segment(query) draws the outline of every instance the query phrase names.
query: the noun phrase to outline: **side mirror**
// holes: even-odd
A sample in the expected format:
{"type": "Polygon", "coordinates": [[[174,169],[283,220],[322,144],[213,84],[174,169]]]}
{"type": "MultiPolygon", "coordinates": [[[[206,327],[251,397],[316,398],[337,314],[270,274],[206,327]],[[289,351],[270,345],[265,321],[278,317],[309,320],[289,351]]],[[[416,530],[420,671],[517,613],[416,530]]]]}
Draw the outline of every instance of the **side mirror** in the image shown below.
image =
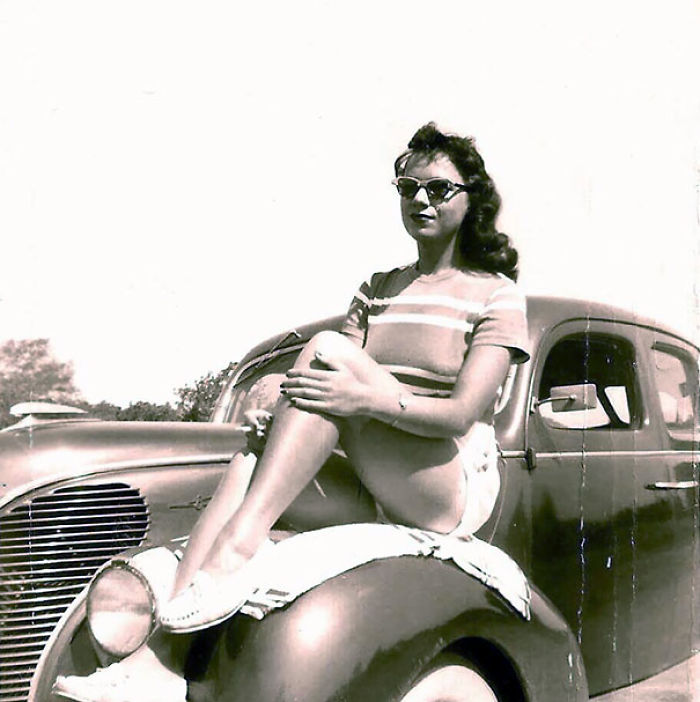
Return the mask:
{"type": "Polygon", "coordinates": [[[550,397],[542,399],[536,401],[535,406],[537,408],[544,404],[551,404],[553,413],[589,410],[597,408],[598,404],[596,385],[591,383],[552,387],[550,391],[550,397]]]}

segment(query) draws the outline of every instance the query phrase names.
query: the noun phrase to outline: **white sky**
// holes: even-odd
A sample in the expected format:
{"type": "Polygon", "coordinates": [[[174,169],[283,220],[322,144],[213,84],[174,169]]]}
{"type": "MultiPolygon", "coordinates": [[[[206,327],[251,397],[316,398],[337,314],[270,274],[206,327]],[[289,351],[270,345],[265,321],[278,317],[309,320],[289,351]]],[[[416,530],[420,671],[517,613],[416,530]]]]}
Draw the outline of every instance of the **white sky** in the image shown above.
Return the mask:
{"type": "Polygon", "coordinates": [[[522,253],[521,282],[527,291],[590,297],[631,307],[692,333],[698,330],[700,251],[698,227],[700,8],[696,0],[662,3],[616,0],[576,3],[559,0],[330,2],[303,0],[248,3],[160,0],[0,0],[0,340],[49,336],[60,359],[74,361],[77,385],[89,401],[170,401],[173,389],[240,357],[254,343],[285,328],[344,310],[356,286],[371,272],[411,261],[416,253],[400,222],[397,198],[390,184],[393,160],[419,125],[431,119],[452,130],[474,135],[505,202],[501,222],[522,253]]]}

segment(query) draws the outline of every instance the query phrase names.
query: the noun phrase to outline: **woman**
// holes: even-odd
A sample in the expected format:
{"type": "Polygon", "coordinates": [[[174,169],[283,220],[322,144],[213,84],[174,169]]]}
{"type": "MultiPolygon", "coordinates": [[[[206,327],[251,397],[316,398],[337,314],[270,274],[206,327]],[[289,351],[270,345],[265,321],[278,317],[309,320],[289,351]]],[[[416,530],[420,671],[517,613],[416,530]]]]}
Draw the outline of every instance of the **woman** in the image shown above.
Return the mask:
{"type": "MultiPolygon", "coordinates": [[[[496,447],[492,424],[495,401],[510,364],[528,359],[524,299],[513,282],[517,276],[517,253],[494,227],[501,201],[472,140],[441,133],[432,122],[418,130],[394,165],[404,226],[418,246],[417,263],[372,276],[356,293],[340,334],[325,331],[311,339],[282,384],[282,396],[257,466],[249,453],[236,455],[210,506],[194,530],[176,578],[175,595],[161,613],[162,629],[173,632],[194,631],[226,618],[244,602],[254,576],[256,556],[275,522],[314,476],[339,441],[364,484],[373,495],[384,518],[430,530],[462,536],[473,532],[489,517],[499,486],[496,447]]],[[[122,699],[131,684],[130,700],[163,699],[184,698],[184,683],[164,654],[163,634],[157,634],[144,648],[118,664],[86,678],[58,678],[55,692],[85,702],[122,699]],[[154,683],[155,697],[150,697],[138,670],[145,664],[154,683]],[[156,655],[161,661],[161,679],[152,678],[156,655]]]]}

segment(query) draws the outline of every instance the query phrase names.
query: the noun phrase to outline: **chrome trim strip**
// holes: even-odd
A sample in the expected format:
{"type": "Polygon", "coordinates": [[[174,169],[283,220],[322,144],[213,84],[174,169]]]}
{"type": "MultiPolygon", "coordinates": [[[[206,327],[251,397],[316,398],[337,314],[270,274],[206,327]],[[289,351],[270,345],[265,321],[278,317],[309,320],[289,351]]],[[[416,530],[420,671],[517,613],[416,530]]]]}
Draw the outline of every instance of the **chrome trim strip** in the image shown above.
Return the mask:
{"type": "Polygon", "coordinates": [[[580,458],[581,456],[602,457],[608,456],[621,457],[657,457],[672,456],[696,458],[700,461],[700,452],[689,450],[627,450],[591,451],[583,449],[579,451],[543,452],[536,451],[537,458],[552,458],[575,457],[580,458]]]}
{"type": "Polygon", "coordinates": [[[241,375],[251,367],[259,363],[265,362],[280,355],[299,350],[305,347],[308,342],[305,341],[300,343],[294,344],[276,349],[272,351],[268,351],[252,359],[240,368],[237,368],[235,375],[231,382],[231,387],[235,387],[238,382],[241,375]]]}
{"type": "Polygon", "coordinates": [[[202,465],[210,463],[228,463],[233,456],[233,452],[218,454],[201,454],[186,456],[161,457],[147,460],[140,459],[128,460],[102,464],[80,473],[74,474],[53,474],[22,485],[21,487],[10,491],[0,498],[0,510],[4,509],[11,502],[35,490],[78,479],[82,480],[100,475],[105,472],[129,470],[136,468],[153,468],[193,464],[202,465]]]}
{"type": "Polygon", "coordinates": [[[232,378],[227,384],[226,395],[218,400],[211,416],[211,423],[216,424],[225,424],[226,422],[222,416],[230,406],[230,402],[231,396],[236,387],[241,380],[241,376],[252,367],[266,362],[281,355],[294,352],[299,351],[305,347],[308,341],[304,340],[303,342],[277,348],[275,348],[251,359],[243,365],[237,367],[232,378]]]}
{"type": "MultiPolygon", "coordinates": [[[[37,686],[51,653],[51,649],[55,646],[57,641],[62,633],[65,625],[69,623],[71,619],[77,619],[80,623],[86,616],[86,602],[88,590],[87,584],[73,601],[60,618],[47,639],[37,662],[32,676],[29,681],[29,689],[27,697],[27,702],[35,702],[38,690],[37,686]]],[[[73,630],[69,633],[73,634],[76,628],[74,625],[73,630]]]]}
{"type": "Polygon", "coordinates": [[[681,490],[692,489],[700,487],[700,482],[696,481],[691,480],[687,481],[660,481],[644,486],[648,489],[657,490],[681,490]]]}

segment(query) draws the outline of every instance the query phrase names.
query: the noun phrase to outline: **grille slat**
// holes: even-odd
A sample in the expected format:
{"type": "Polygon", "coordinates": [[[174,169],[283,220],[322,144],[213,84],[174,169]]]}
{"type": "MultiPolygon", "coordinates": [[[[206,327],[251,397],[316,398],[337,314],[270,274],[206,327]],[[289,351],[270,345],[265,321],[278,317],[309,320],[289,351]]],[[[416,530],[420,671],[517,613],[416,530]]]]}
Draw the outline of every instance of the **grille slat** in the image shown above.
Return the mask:
{"type": "MultiPolygon", "coordinates": [[[[72,541],[68,544],[62,544],[62,550],[57,549],[55,544],[33,545],[31,555],[33,556],[50,554],[60,555],[65,552],[65,549],[71,549],[71,552],[76,551],[75,546],[83,546],[90,547],[85,549],[91,552],[98,551],[108,551],[113,554],[113,547],[104,547],[106,539],[96,540],[80,540],[72,541]],[[92,544],[98,544],[98,546],[92,546],[92,544]]],[[[14,551],[19,551],[26,554],[26,548],[23,552],[21,545],[9,547],[14,551]]],[[[5,560],[3,556],[4,549],[0,546],[0,562],[4,564],[5,560]]],[[[11,557],[15,557],[20,554],[13,553],[11,557]]],[[[150,519],[146,521],[150,526],[150,519]]]]}
{"type": "MultiPolygon", "coordinates": [[[[36,643],[31,643],[30,639],[37,639],[43,641],[46,635],[43,631],[33,631],[33,633],[19,636],[11,634],[3,637],[2,646],[8,648],[10,647],[5,645],[9,641],[13,641],[11,648],[14,649],[20,646],[36,646],[36,643]]],[[[36,629],[40,629],[42,627],[36,627],[36,629]]]]}
{"type": "MultiPolygon", "coordinates": [[[[42,534],[41,538],[54,537],[63,537],[75,532],[79,533],[87,527],[97,524],[101,527],[108,525],[114,521],[108,517],[101,517],[97,519],[90,517],[74,517],[63,520],[64,525],[48,524],[37,526],[36,523],[38,519],[27,521],[26,525],[20,528],[5,529],[3,524],[3,529],[6,533],[23,532],[29,530],[31,531],[31,540],[35,539],[37,532],[52,532],[48,534],[42,534]]],[[[128,515],[129,518],[124,518],[120,513],[119,518],[118,526],[129,526],[134,525],[138,527],[142,521],[144,515],[128,515]]],[[[3,540],[10,541],[20,539],[26,541],[30,539],[29,535],[24,536],[3,538],[3,540]]]]}
{"type": "MultiPolygon", "coordinates": [[[[46,634],[40,633],[35,636],[40,640],[38,641],[30,642],[22,641],[14,643],[12,647],[12,651],[23,650],[33,651],[39,646],[43,645],[43,640],[46,634]]],[[[3,654],[3,659],[6,655],[8,654],[3,654]]]]}
{"type": "Polygon", "coordinates": [[[26,660],[33,657],[33,653],[30,651],[25,651],[23,652],[7,652],[3,653],[3,658],[0,662],[0,670],[5,669],[16,669],[19,660],[26,660]]]}
{"type": "MultiPolygon", "coordinates": [[[[96,505],[113,502],[114,498],[119,493],[115,492],[107,498],[99,493],[92,497],[88,496],[83,493],[80,498],[45,499],[36,499],[29,505],[24,505],[17,508],[16,513],[18,514],[30,511],[37,512],[41,510],[50,509],[63,510],[74,506],[89,505],[96,505]]],[[[135,504],[140,504],[140,498],[131,491],[124,491],[120,496],[120,501],[124,504],[131,502],[135,504]]]]}
{"type": "MultiPolygon", "coordinates": [[[[1,631],[21,631],[23,626],[32,626],[38,621],[44,621],[42,622],[58,620],[61,613],[48,614],[37,613],[29,615],[15,617],[11,616],[7,617],[3,617],[2,622],[1,631]]],[[[0,644],[0,650],[2,650],[2,644],[0,644]]]]}
{"type": "Polygon", "coordinates": [[[0,702],[26,702],[30,680],[46,641],[61,616],[99,567],[111,557],[128,548],[140,545],[146,537],[150,524],[149,509],[139,491],[121,483],[58,489],[15,508],[0,519],[0,662],[0,702]]]}
{"type": "MultiPolygon", "coordinates": [[[[42,540],[51,539],[55,540],[60,537],[65,539],[73,534],[67,533],[63,533],[61,534],[51,534],[40,536],[33,536],[32,541],[40,539],[42,540]]],[[[26,542],[28,537],[11,537],[7,538],[3,537],[3,541],[10,542],[17,542],[19,541],[26,542]]],[[[120,533],[136,533],[141,530],[137,528],[131,529],[122,529],[120,533]]],[[[99,531],[94,534],[97,535],[113,536],[113,532],[107,531],[99,531]]],[[[82,532],[78,531],[79,535],[82,532]]]]}
{"type": "Polygon", "coordinates": [[[138,490],[123,484],[121,488],[115,484],[110,485],[110,495],[106,498],[101,486],[93,487],[87,486],[83,486],[79,488],[70,488],[58,490],[46,495],[34,498],[31,503],[33,505],[40,505],[47,502],[68,502],[92,496],[109,500],[113,497],[119,497],[124,495],[135,496],[139,497],[138,490]],[[74,490],[74,492],[66,494],[66,490],[74,490]]]}
{"type": "Polygon", "coordinates": [[[6,567],[10,565],[17,566],[16,573],[32,572],[36,572],[40,569],[46,569],[71,563],[83,563],[90,560],[102,560],[103,556],[92,556],[86,555],[82,557],[70,557],[58,559],[49,559],[33,560],[31,564],[32,566],[31,570],[19,570],[26,564],[26,560],[8,561],[4,562],[6,567]]]}
{"type": "Polygon", "coordinates": [[[44,613],[58,610],[62,613],[66,606],[71,602],[75,595],[67,594],[61,599],[64,601],[57,602],[54,604],[48,604],[34,605],[23,600],[22,603],[24,607],[12,607],[13,614],[38,613],[44,613]]]}
{"type": "MultiPolygon", "coordinates": [[[[95,523],[100,524],[103,522],[110,523],[114,520],[112,515],[103,516],[103,508],[93,514],[83,514],[84,510],[80,510],[82,514],[78,515],[47,516],[34,514],[25,518],[17,520],[13,520],[7,523],[3,523],[3,528],[6,532],[21,531],[32,527],[36,528],[35,523],[40,519],[43,524],[42,529],[59,528],[63,525],[68,524],[77,525],[83,525],[87,523],[95,523]]],[[[115,510],[113,516],[121,517],[125,522],[125,518],[137,519],[143,517],[144,511],[126,509],[120,512],[115,510]]]]}
{"type": "Polygon", "coordinates": [[[83,588],[73,583],[71,584],[57,585],[47,588],[33,588],[30,590],[14,590],[7,593],[3,593],[0,604],[0,616],[2,616],[3,611],[2,607],[6,607],[13,603],[17,603],[17,598],[22,597],[23,601],[44,601],[44,594],[54,593],[58,591],[66,595],[74,593],[76,594],[83,588]]]}
{"type": "MultiPolygon", "coordinates": [[[[73,511],[78,511],[86,513],[91,513],[95,511],[104,509],[104,505],[109,503],[105,501],[89,500],[82,500],[69,503],[61,503],[38,505],[27,506],[14,511],[11,517],[8,516],[4,523],[11,523],[29,519],[35,516],[40,516],[43,518],[50,518],[54,514],[64,515],[73,511]]],[[[145,511],[142,504],[137,498],[128,497],[121,499],[121,504],[117,505],[110,505],[111,509],[115,511],[133,509],[138,509],[141,511],[145,511]]]]}
{"type": "MultiPolygon", "coordinates": [[[[68,552],[68,557],[83,560],[87,558],[104,558],[105,553],[111,554],[114,550],[114,546],[92,546],[81,550],[75,548],[75,543],[72,543],[68,552]]],[[[41,560],[33,561],[40,564],[47,560],[56,563],[61,563],[66,560],[66,550],[57,550],[39,551],[32,549],[31,558],[36,558],[41,557],[41,560]],[[51,561],[54,556],[59,556],[55,560],[51,561]]],[[[21,553],[15,554],[9,554],[4,558],[2,554],[2,549],[0,549],[0,558],[4,566],[8,567],[16,565],[24,565],[27,561],[26,555],[21,559],[21,553]]],[[[104,540],[97,543],[104,544],[104,540]]]]}
{"type": "MultiPolygon", "coordinates": [[[[29,577],[4,581],[2,586],[23,586],[14,592],[25,592],[24,588],[27,588],[45,583],[53,583],[57,580],[55,576],[51,576],[39,577],[31,576],[29,577]]],[[[61,582],[78,580],[83,581],[85,578],[84,574],[71,575],[61,574],[61,582]]],[[[94,570],[92,567],[80,568],[72,567],[69,572],[73,573],[77,570],[81,570],[85,573],[91,574],[94,570]]]]}

